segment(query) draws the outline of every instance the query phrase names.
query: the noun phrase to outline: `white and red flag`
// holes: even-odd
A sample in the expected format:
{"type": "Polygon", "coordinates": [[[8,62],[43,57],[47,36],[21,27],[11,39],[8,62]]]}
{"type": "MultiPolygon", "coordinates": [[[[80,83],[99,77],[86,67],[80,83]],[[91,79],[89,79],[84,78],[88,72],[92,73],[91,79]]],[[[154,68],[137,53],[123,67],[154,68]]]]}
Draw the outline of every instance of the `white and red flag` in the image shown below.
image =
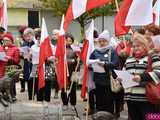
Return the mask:
{"type": "Polygon", "coordinates": [[[81,93],[81,97],[84,98],[86,93],[87,88],[86,87],[87,82],[88,78],[88,70],[89,58],[94,49],[94,39],[93,35],[94,31],[94,22],[93,19],[87,31],[86,32],[86,38],[83,44],[83,48],[82,49],[81,54],[80,56],[84,64],[84,71],[82,85],[81,93]]]}
{"type": "Polygon", "coordinates": [[[69,25],[71,21],[77,18],[87,11],[88,11],[97,7],[99,7],[112,1],[113,0],[72,0],[71,4],[68,9],[65,17],[64,25],[64,29],[65,31],[67,30],[69,25]]]}
{"type": "Polygon", "coordinates": [[[0,7],[0,26],[4,28],[5,28],[6,32],[7,31],[8,21],[7,8],[7,0],[3,0],[3,2],[1,6],[0,7]]]}
{"type": "Polygon", "coordinates": [[[66,86],[67,77],[66,74],[67,76],[66,67],[66,59],[65,55],[66,57],[65,50],[65,33],[63,28],[64,22],[64,16],[62,16],[61,27],[60,26],[60,31],[57,43],[56,52],[56,54],[55,55],[57,60],[56,65],[57,74],[57,78],[59,85],[60,89],[65,88],[66,86]]]}
{"type": "Polygon", "coordinates": [[[38,88],[40,89],[44,87],[45,85],[45,61],[50,57],[53,55],[51,45],[51,43],[48,33],[44,17],[42,20],[41,36],[40,43],[40,52],[39,57],[38,72],[38,88]]]}
{"type": "Polygon", "coordinates": [[[127,34],[129,32],[130,26],[142,26],[147,25],[153,22],[152,8],[152,4],[153,0],[124,0],[124,1],[118,13],[115,18],[115,32],[116,36],[123,35],[127,34]]]}
{"type": "Polygon", "coordinates": [[[153,8],[153,12],[154,20],[154,24],[159,26],[160,24],[160,0],[157,0],[153,8]]]}

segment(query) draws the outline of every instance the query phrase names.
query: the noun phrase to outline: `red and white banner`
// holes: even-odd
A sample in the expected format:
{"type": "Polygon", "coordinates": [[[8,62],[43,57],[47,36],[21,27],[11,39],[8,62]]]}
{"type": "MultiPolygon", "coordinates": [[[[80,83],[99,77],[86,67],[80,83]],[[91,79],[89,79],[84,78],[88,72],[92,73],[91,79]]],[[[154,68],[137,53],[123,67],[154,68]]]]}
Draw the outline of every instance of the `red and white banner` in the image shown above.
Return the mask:
{"type": "Polygon", "coordinates": [[[75,19],[80,16],[87,11],[88,11],[97,7],[99,7],[112,1],[113,0],[72,0],[71,4],[68,9],[66,15],[64,23],[64,29],[66,32],[71,21],[75,19]]]}
{"type": "Polygon", "coordinates": [[[42,29],[41,33],[40,46],[39,62],[38,67],[38,88],[40,89],[44,87],[45,85],[45,62],[49,57],[53,55],[51,45],[51,41],[50,41],[46,25],[44,18],[42,20],[42,27],[41,31],[42,29]]]}
{"type": "Polygon", "coordinates": [[[86,38],[83,44],[83,46],[81,54],[81,58],[84,64],[84,71],[82,85],[81,93],[81,97],[84,98],[86,93],[86,86],[88,78],[88,70],[89,58],[94,49],[94,39],[93,35],[94,31],[94,22],[93,19],[87,31],[86,32],[86,38]]]}
{"type": "Polygon", "coordinates": [[[125,22],[128,12],[133,0],[124,0],[120,8],[120,9],[115,17],[114,25],[115,27],[115,35],[118,36],[127,34],[129,32],[130,26],[125,26],[125,22]]]}
{"type": "Polygon", "coordinates": [[[128,33],[130,28],[130,26],[142,26],[147,25],[153,22],[152,11],[152,4],[153,0],[124,0],[124,2],[123,2],[121,7],[115,18],[115,32],[116,36],[124,35],[128,33]]]}
{"type": "Polygon", "coordinates": [[[159,26],[160,24],[160,0],[157,0],[153,8],[154,22],[154,24],[159,26]]]}
{"type": "Polygon", "coordinates": [[[67,83],[67,78],[66,74],[67,76],[66,67],[66,61],[65,46],[65,33],[63,28],[64,22],[64,15],[62,18],[61,24],[60,31],[57,43],[56,52],[55,56],[56,56],[57,61],[56,62],[57,78],[60,89],[65,88],[67,83]]]}
{"type": "Polygon", "coordinates": [[[152,6],[153,0],[133,0],[129,10],[125,21],[125,25],[128,26],[140,26],[147,25],[153,22],[152,10],[152,6]]]}
{"type": "Polygon", "coordinates": [[[78,18],[80,16],[84,13],[85,13],[86,10],[87,0],[74,0],[72,1],[73,15],[74,19],[78,18]]]}
{"type": "Polygon", "coordinates": [[[7,32],[8,22],[7,7],[7,0],[3,0],[3,2],[1,6],[0,7],[0,25],[1,27],[2,25],[3,29],[4,27],[7,32]]]}

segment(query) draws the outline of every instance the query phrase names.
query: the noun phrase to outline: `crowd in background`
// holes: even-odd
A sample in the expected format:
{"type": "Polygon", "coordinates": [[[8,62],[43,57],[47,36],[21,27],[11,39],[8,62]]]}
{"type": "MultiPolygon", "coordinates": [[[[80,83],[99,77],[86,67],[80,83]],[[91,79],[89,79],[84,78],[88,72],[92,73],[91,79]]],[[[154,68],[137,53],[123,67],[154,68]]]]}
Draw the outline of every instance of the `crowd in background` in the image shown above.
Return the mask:
{"type": "MultiPolygon", "coordinates": [[[[153,104],[147,99],[146,94],[146,90],[145,88],[148,81],[155,82],[152,76],[156,76],[157,83],[159,83],[160,73],[160,28],[152,24],[141,28],[133,32],[130,37],[125,39],[124,37],[120,39],[115,37],[111,37],[111,36],[108,30],[105,30],[101,33],[99,35],[97,30],[94,30],[94,50],[90,56],[88,68],[88,81],[86,86],[88,91],[89,108],[86,108],[88,113],[86,114],[93,114],[100,111],[105,111],[110,113],[117,118],[119,118],[125,102],[127,103],[128,111],[128,120],[144,120],[146,115],[149,113],[155,113],[160,112],[160,106],[157,104],[153,104]],[[118,77],[114,71],[115,70],[125,70],[134,75],[133,81],[138,83],[138,85],[131,87],[126,89],[122,88],[117,92],[113,92],[111,88],[111,77],[120,81],[122,80],[118,77]],[[153,67],[151,71],[147,71],[149,65],[153,67]]],[[[8,95],[7,97],[4,97],[6,93],[1,88],[0,96],[0,100],[5,106],[9,106],[8,105],[7,101],[12,102],[17,101],[16,94],[16,84],[17,80],[20,80],[21,88],[20,92],[25,92],[23,91],[28,90],[28,99],[31,100],[35,99],[35,95],[37,101],[42,101],[51,102],[51,90],[54,86],[55,89],[54,98],[57,99],[60,91],[58,85],[56,67],[57,60],[55,56],[56,46],[59,34],[59,30],[55,29],[52,31],[52,35],[50,36],[51,44],[53,55],[45,61],[45,87],[38,89],[38,82],[37,73],[39,61],[40,42],[41,34],[41,29],[37,28],[33,29],[22,25],[19,29],[20,39],[15,39],[12,34],[12,33],[8,31],[6,32],[4,28],[0,27],[0,53],[5,53],[6,55],[2,61],[0,58],[0,81],[11,79],[8,95]],[[11,72],[15,69],[15,72],[12,76],[11,72]],[[11,71],[5,71],[8,67],[11,71]],[[14,64],[14,68],[10,69],[9,67],[13,66],[14,64]],[[15,74],[19,70],[23,71],[15,74]]],[[[77,105],[77,97],[76,93],[78,84],[82,82],[83,74],[79,81],[72,81],[71,77],[73,72],[79,72],[83,71],[83,63],[80,59],[79,53],[83,47],[82,42],[78,45],[73,43],[75,42],[73,35],[67,32],[65,36],[66,42],[66,56],[68,68],[67,83],[67,88],[70,92],[68,94],[64,88],[61,89],[61,97],[63,105],[63,109],[66,110],[68,107],[69,102],[73,108],[77,105]]]]}

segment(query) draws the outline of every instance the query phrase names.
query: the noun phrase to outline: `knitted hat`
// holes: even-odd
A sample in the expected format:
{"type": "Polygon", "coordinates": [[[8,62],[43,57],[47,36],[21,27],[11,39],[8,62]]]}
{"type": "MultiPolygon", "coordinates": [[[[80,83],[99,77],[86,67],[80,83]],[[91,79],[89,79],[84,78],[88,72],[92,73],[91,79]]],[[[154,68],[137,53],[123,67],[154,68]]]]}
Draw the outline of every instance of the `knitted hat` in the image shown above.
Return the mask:
{"type": "Polygon", "coordinates": [[[6,33],[3,37],[3,40],[6,40],[4,38],[7,38],[13,42],[14,42],[14,39],[12,34],[8,32],[9,33],[6,33]]]}
{"type": "Polygon", "coordinates": [[[110,34],[108,30],[104,30],[99,36],[98,39],[104,39],[108,41],[110,40],[110,34]]]}

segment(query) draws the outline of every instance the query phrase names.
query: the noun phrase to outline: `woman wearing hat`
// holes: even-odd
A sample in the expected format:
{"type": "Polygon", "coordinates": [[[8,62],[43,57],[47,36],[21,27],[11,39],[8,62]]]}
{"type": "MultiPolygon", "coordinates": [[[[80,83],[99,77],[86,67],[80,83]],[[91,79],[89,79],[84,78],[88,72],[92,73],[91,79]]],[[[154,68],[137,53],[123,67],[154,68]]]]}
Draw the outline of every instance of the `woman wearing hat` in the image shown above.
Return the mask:
{"type": "Polygon", "coordinates": [[[125,99],[127,102],[129,117],[130,115],[131,120],[145,120],[145,116],[149,113],[153,113],[155,112],[155,108],[154,105],[149,102],[146,97],[145,92],[146,94],[145,88],[147,81],[151,80],[154,81],[153,77],[152,75],[156,76],[160,73],[158,72],[160,69],[160,58],[155,54],[150,55],[151,61],[152,61],[151,65],[153,69],[151,72],[147,72],[148,65],[149,63],[149,59],[148,52],[149,48],[148,43],[145,37],[142,35],[138,33],[135,33],[133,36],[132,40],[133,44],[132,46],[133,48],[133,52],[132,56],[127,58],[124,69],[125,69],[130,73],[134,75],[134,77],[132,80],[138,83],[139,83],[139,85],[129,88],[125,89],[125,99]]]}
{"type": "MultiPolygon", "coordinates": [[[[0,71],[0,78],[3,78],[4,77],[6,73],[5,72],[7,66],[14,65],[18,65],[20,61],[20,53],[18,48],[13,44],[14,40],[14,39],[11,33],[6,33],[3,37],[3,46],[0,47],[0,52],[5,52],[6,56],[4,60],[0,60],[0,66],[1,64],[0,71]]],[[[11,96],[13,101],[16,100],[16,94],[15,81],[12,80],[11,87],[11,96]]]]}
{"type": "Polygon", "coordinates": [[[99,46],[98,48],[94,50],[90,57],[91,60],[95,60],[96,61],[92,66],[94,74],[94,76],[93,78],[95,83],[96,89],[96,107],[97,111],[104,111],[112,113],[114,112],[113,94],[111,90],[110,79],[110,71],[117,68],[119,61],[118,62],[118,57],[115,51],[109,44],[110,40],[110,36],[108,31],[106,30],[100,34],[98,38],[99,46]]]}

